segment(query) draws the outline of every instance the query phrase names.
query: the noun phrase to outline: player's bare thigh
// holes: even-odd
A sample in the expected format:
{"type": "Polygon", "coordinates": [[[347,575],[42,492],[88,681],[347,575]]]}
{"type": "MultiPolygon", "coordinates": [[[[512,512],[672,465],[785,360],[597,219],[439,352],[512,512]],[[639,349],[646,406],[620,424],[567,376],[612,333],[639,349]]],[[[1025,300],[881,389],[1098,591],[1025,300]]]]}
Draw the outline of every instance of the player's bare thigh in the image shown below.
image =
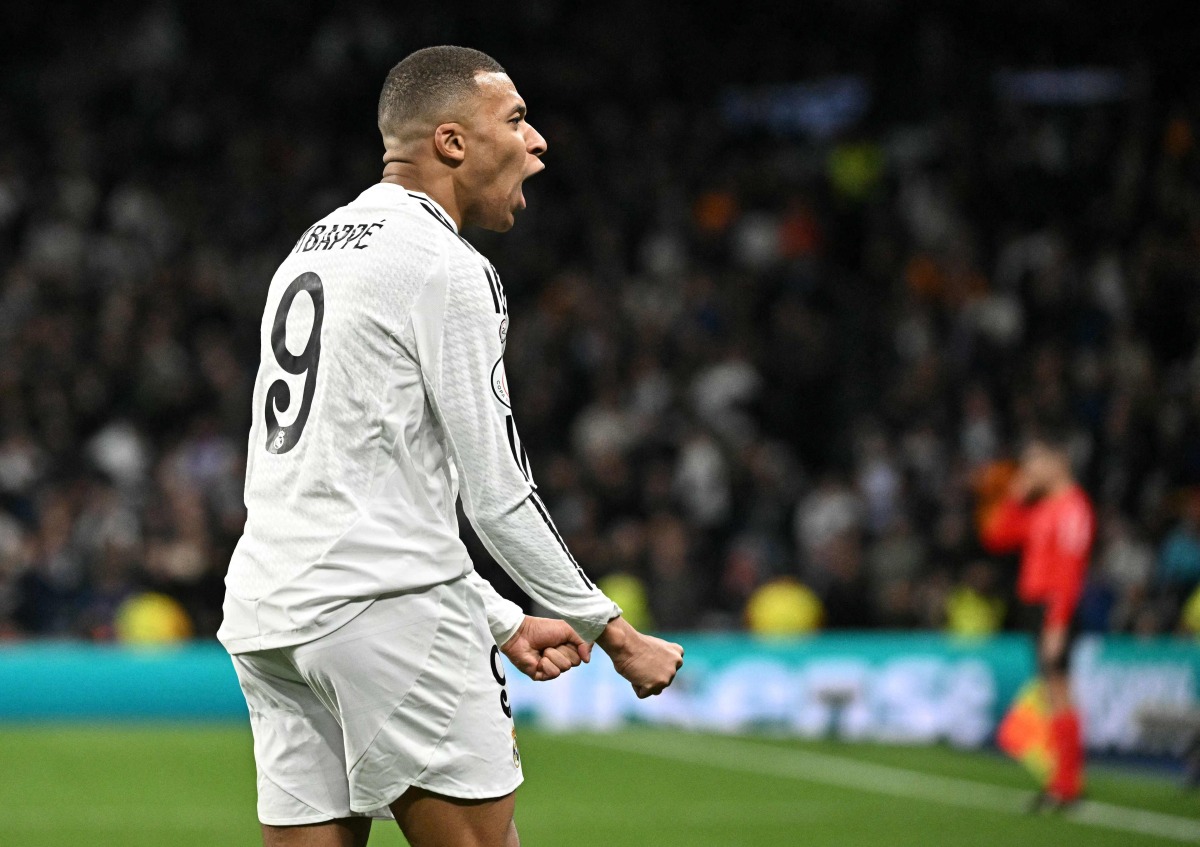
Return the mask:
{"type": "Polygon", "coordinates": [[[262,825],[264,847],[365,847],[368,842],[372,822],[370,818],[356,817],[316,824],[289,826],[262,825]]]}
{"type": "Polygon", "coordinates": [[[465,800],[447,797],[414,787],[408,790],[389,807],[412,847],[519,847],[519,840],[513,817],[515,794],[511,793],[503,797],[485,800],[465,800]]]}

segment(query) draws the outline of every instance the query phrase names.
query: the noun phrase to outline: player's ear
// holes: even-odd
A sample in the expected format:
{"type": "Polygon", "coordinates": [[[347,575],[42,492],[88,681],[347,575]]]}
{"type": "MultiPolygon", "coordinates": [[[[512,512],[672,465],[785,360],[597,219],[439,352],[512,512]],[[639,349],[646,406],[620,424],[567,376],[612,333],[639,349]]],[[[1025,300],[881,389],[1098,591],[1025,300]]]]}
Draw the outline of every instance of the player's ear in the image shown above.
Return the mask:
{"type": "Polygon", "coordinates": [[[457,123],[451,122],[441,124],[434,130],[434,143],[435,149],[439,156],[455,163],[461,163],[465,157],[465,137],[462,126],[457,123]]]}

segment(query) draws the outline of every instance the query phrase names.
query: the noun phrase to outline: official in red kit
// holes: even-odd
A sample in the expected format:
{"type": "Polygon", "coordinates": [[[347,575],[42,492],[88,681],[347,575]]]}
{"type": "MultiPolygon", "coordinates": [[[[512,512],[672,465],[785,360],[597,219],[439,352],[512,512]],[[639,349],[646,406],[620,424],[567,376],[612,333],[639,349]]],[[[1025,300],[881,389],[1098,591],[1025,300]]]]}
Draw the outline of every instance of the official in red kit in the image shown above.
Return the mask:
{"type": "Polygon", "coordinates": [[[1054,764],[1048,783],[1038,798],[1038,806],[1063,807],[1079,799],[1083,784],[1083,749],[1081,724],[1070,691],[1069,663],[1076,611],[1082,591],[1095,533],[1095,516],[1090,499],[1074,477],[1065,435],[1048,429],[1032,437],[1025,447],[1007,499],[996,510],[984,527],[983,543],[993,553],[1021,552],[1018,591],[1023,620],[1036,636],[1039,673],[1044,680],[1050,711],[1050,741],[1054,764]]]}

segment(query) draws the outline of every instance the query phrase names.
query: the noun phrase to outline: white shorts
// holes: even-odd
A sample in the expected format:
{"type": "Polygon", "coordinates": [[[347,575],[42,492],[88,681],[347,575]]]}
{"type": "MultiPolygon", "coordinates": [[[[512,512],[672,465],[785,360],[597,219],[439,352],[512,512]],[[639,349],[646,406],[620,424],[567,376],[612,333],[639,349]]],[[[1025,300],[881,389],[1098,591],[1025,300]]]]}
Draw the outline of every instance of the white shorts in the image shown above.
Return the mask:
{"type": "Polygon", "coordinates": [[[423,591],[382,597],[337,631],[303,645],[233,655],[233,660],[250,712],[258,777],[258,817],[266,825],[300,825],[353,816],[392,817],[387,807],[412,785],[459,799],[501,798],[519,787],[523,776],[499,652],[489,631],[482,599],[465,579],[460,579],[423,591]]]}

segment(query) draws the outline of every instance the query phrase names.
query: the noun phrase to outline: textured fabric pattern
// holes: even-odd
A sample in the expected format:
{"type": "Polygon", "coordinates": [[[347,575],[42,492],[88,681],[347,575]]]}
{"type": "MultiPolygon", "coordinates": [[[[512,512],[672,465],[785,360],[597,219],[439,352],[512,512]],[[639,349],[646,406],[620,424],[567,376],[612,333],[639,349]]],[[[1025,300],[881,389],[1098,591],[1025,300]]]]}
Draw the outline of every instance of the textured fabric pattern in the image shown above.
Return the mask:
{"type": "Polygon", "coordinates": [[[570,622],[584,638],[593,639],[620,610],[597,589],[571,556],[535,491],[527,456],[513,417],[502,363],[508,325],[507,307],[499,277],[489,263],[465,245],[446,252],[446,268],[427,284],[413,309],[408,340],[419,360],[433,410],[460,481],[464,510],[485,546],[525,592],[570,622]]]}
{"type": "MultiPolygon", "coordinates": [[[[220,640],[233,652],[267,649],[310,640],[339,627],[381,595],[435,585],[466,575],[473,567],[458,534],[456,506],[461,478],[465,509],[500,562],[533,597],[593,637],[619,610],[595,589],[570,556],[536,498],[507,399],[502,359],[508,311],[495,269],[459,236],[445,214],[426,196],[381,183],[304,232],[271,281],[261,328],[261,364],[255,384],[245,492],[248,520],[230,564],[220,640]]],[[[470,582],[483,594],[493,634],[508,637],[520,622],[520,609],[497,596],[482,578],[470,582]]]]}

